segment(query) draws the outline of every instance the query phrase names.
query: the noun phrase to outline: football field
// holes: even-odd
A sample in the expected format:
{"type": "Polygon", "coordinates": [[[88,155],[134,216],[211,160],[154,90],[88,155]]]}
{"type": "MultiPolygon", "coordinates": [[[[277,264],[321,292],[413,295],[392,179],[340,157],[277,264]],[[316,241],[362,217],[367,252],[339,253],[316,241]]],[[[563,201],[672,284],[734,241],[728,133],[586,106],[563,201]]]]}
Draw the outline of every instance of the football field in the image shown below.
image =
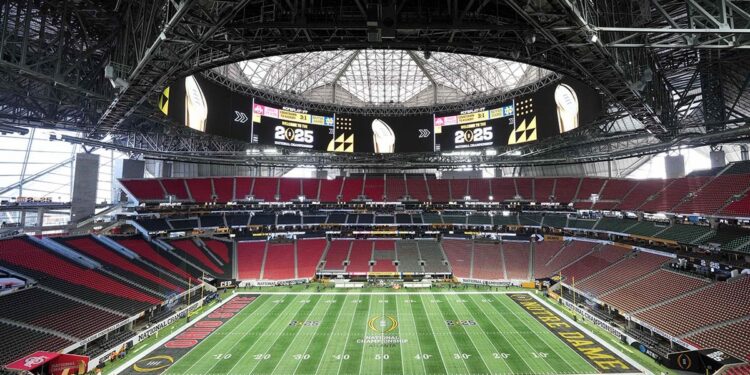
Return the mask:
{"type": "MultiPolygon", "coordinates": [[[[362,293],[328,294],[301,293],[297,294],[261,294],[183,354],[175,356],[167,366],[155,366],[159,371],[136,371],[143,372],[175,374],[564,374],[631,373],[640,372],[620,354],[613,353],[598,341],[557,315],[526,293],[503,294],[497,293],[391,293],[369,294],[362,293]]],[[[145,368],[149,358],[162,358],[169,353],[169,349],[160,356],[158,347],[150,357],[142,360],[140,370],[145,368]]]]}

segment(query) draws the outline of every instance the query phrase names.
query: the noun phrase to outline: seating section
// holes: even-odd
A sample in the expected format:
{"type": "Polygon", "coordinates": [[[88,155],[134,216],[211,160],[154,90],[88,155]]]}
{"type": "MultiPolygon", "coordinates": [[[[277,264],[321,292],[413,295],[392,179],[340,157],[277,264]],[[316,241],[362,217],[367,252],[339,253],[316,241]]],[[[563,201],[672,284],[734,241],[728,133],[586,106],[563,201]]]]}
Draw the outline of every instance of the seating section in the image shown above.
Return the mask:
{"type": "Polygon", "coordinates": [[[149,242],[141,238],[117,238],[116,241],[121,245],[131,250],[139,255],[144,260],[157,266],[162,268],[192,285],[196,285],[197,278],[201,276],[201,271],[189,266],[183,261],[165,251],[158,250],[149,242]]]}
{"type": "Polygon", "coordinates": [[[128,280],[143,286],[151,290],[167,295],[183,291],[186,285],[171,275],[156,267],[150,267],[136,259],[131,259],[110,248],[92,237],[88,236],[61,239],[57,240],[70,248],[102,264],[104,268],[110,272],[117,274],[128,280]]]}
{"type": "Polygon", "coordinates": [[[142,218],[135,221],[150,233],[164,231],[168,231],[172,230],[172,228],[166,219],[158,218],[142,218]]]}
{"type": "Polygon", "coordinates": [[[439,202],[443,203],[451,201],[450,187],[449,180],[427,180],[427,186],[428,184],[430,194],[433,202],[439,202]]]}
{"type": "Polygon", "coordinates": [[[410,197],[415,200],[422,202],[428,201],[428,195],[427,184],[426,180],[422,177],[407,177],[406,180],[407,192],[410,197]]]}
{"type": "Polygon", "coordinates": [[[30,288],[1,296],[0,297],[0,318],[66,334],[81,339],[87,338],[127,318],[123,315],[118,315],[69,299],[39,288],[30,288]]]}
{"type": "Polygon", "coordinates": [[[674,211],[678,213],[701,213],[712,214],[720,210],[732,197],[745,191],[750,185],[750,175],[736,175],[721,175],[716,177],[699,191],[690,199],[675,207],[674,211]]]}
{"type": "Polygon", "coordinates": [[[57,352],[73,344],[74,343],[63,338],[42,332],[0,322],[0,337],[4,338],[0,342],[0,364],[8,364],[25,356],[36,351],[44,351],[57,352]]]}
{"type": "Polygon", "coordinates": [[[417,241],[411,240],[400,240],[395,242],[396,248],[396,255],[399,262],[397,272],[415,272],[419,273],[424,272],[424,268],[420,264],[420,256],[417,241]]]}
{"type": "Polygon", "coordinates": [[[440,245],[437,241],[427,240],[420,241],[417,241],[420,257],[424,262],[424,266],[425,272],[438,273],[447,273],[451,271],[446,264],[446,259],[441,249],[440,245]]]}
{"type": "Polygon", "coordinates": [[[457,239],[443,239],[442,245],[452,269],[454,276],[461,278],[471,278],[472,274],[473,252],[473,244],[471,240],[457,239]]]}
{"type": "Polygon", "coordinates": [[[503,257],[507,274],[507,279],[516,280],[529,280],[530,252],[530,247],[529,243],[513,242],[506,241],[502,243],[503,257]]]}
{"type": "Polygon", "coordinates": [[[724,282],[717,282],[708,287],[665,304],[650,308],[634,315],[639,319],[657,327],[675,336],[682,336],[703,327],[707,327],[715,324],[741,318],[750,315],[750,301],[747,297],[750,293],[750,276],[745,275],[739,278],[724,282]]]}
{"type": "Polygon", "coordinates": [[[174,246],[177,252],[193,264],[208,272],[209,274],[219,278],[231,278],[231,269],[228,275],[226,270],[221,268],[221,265],[212,260],[202,249],[198,247],[192,239],[186,239],[182,240],[176,240],[169,243],[174,246]]]}
{"type": "Polygon", "coordinates": [[[186,201],[190,199],[188,191],[186,187],[184,179],[162,179],[161,182],[168,195],[173,195],[178,200],[182,200],[186,201]]]}
{"type": "Polygon", "coordinates": [[[284,242],[278,243],[272,242],[268,244],[266,258],[264,263],[263,276],[264,279],[273,280],[283,280],[296,278],[295,249],[295,244],[292,242],[284,242]]]}
{"type": "Polygon", "coordinates": [[[292,178],[281,178],[279,184],[279,191],[280,201],[297,201],[302,192],[301,187],[301,180],[292,178]]]}
{"type": "Polygon", "coordinates": [[[219,258],[219,260],[225,264],[230,263],[231,255],[231,251],[232,245],[224,241],[217,240],[213,239],[204,239],[203,241],[209,251],[219,258]]]}
{"type": "Polygon", "coordinates": [[[214,190],[217,198],[217,202],[227,202],[234,201],[234,178],[228,177],[221,178],[212,178],[214,190]]]}
{"type": "Polygon", "coordinates": [[[750,211],[750,195],[746,194],[750,182],[750,173],[726,173],[718,176],[690,176],[677,179],[658,179],[642,180],[566,177],[467,179],[426,179],[422,175],[381,174],[331,179],[308,179],[265,177],[245,177],[130,179],[121,180],[123,187],[137,200],[147,202],[164,202],[167,195],[174,195],[179,201],[211,202],[215,196],[218,203],[244,199],[250,195],[267,202],[296,200],[302,194],[308,199],[324,202],[352,201],[363,195],[374,201],[396,201],[408,195],[417,201],[428,201],[429,195],[435,203],[462,200],[467,196],[480,201],[506,201],[518,198],[525,201],[547,202],[551,199],[563,204],[573,203],[575,208],[611,210],[713,214],[720,210],[722,214],[743,216],[750,211]],[[591,199],[597,193],[598,199],[591,199]]]}
{"type": "Polygon", "coordinates": [[[376,262],[372,268],[372,272],[396,272],[398,268],[393,264],[396,259],[395,246],[395,240],[375,240],[374,243],[373,258],[376,262]]]}
{"type": "Polygon", "coordinates": [[[210,178],[193,178],[185,180],[190,191],[193,201],[200,203],[211,202],[213,194],[212,182],[210,178]]]}
{"type": "Polygon", "coordinates": [[[364,182],[363,178],[345,178],[342,191],[342,201],[348,202],[357,199],[362,195],[364,182]]]}
{"type": "Polygon", "coordinates": [[[332,240],[329,245],[329,248],[326,254],[325,261],[324,271],[343,271],[347,268],[344,265],[344,261],[348,260],[350,249],[352,244],[350,240],[332,240]]]}
{"type": "Polygon", "coordinates": [[[314,238],[316,239],[302,239],[298,240],[296,246],[297,258],[297,277],[302,278],[313,278],[323,255],[328,242],[324,239],[314,238]]]}
{"type": "Polygon", "coordinates": [[[161,201],[165,199],[166,193],[159,179],[144,179],[142,180],[120,180],[120,182],[127,191],[134,197],[140,201],[161,201]]]}
{"type": "Polygon", "coordinates": [[[472,278],[488,280],[506,279],[502,255],[500,246],[498,243],[486,242],[475,242],[473,245],[473,250],[474,264],[472,278]]]}
{"type": "Polygon", "coordinates": [[[368,198],[373,201],[379,202],[383,201],[385,194],[385,181],[382,176],[376,177],[372,177],[368,175],[365,180],[364,185],[364,195],[368,198]]]}
{"type": "Polygon", "coordinates": [[[643,211],[654,212],[671,212],[671,209],[680,203],[687,195],[695,192],[708,181],[711,177],[700,176],[698,177],[688,177],[674,180],[667,188],[653,196],[651,200],[643,204],[639,209],[643,211]]]}
{"type": "Polygon", "coordinates": [[[566,282],[570,285],[575,281],[577,288],[579,283],[587,277],[603,269],[622,258],[622,257],[630,251],[616,246],[605,245],[596,247],[593,252],[563,268],[560,272],[566,282]]]}
{"type": "Polygon", "coordinates": [[[621,288],[605,294],[600,297],[601,300],[617,309],[622,313],[630,313],[647,307],[682,295],[696,289],[708,285],[708,281],[685,275],[667,270],[661,269],[639,280],[630,283],[621,288]]]}
{"type": "Polygon", "coordinates": [[[38,246],[29,240],[15,238],[8,240],[0,241],[0,265],[10,270],[36,279],[41,285],[68,295],[74,296],[98,305],[128,314],[134,314],[162,302],[159,298],[148,292],[115,279],[97,269],[88,269],[49,250],[38,246]]]}
{"type": "Polygon", "coordinates": [[[699,239],[704,238],[712,233],[716,233],[708,226],[696,225],[674,224],[658,234],[659,238],[676,241],[681,243],[690,244],[696,243],[699,239]]]}
{"type": "Polygon", "coordinates": [[[266,241],[239,241],[237,244],[237,265],[238,279],[242,280],[259,279],[261,278],[261,272],[265,258],[266,250],[266,241]]]}
{"type": "Polygon", "coordinates": [[[544,241],[534,243],[534,268],[533,270],[535,278],[551,277],[558,273],[561,269],[581,258],[593,250],[594,244],[592,243],[579,241],[567,242],[558,242],[544,241]]]}
{"type": "MultiPolygon", "coordinates": [[[[750,316],[743,320],[704,331],[687,337],[686,340],[703,348],[719,348],[741,359],[750,360],[750,340],[747,339],[750,337],[750,316]]],[[[750,373],[750,367],[746,370],[750,373]]]]}
{"type": "Polygon", "coordinates": [[[349,273],[361,273],[370,271],[370,260],[372,259],[373,245],[373,241],[369,240],[352,240],[351,251],[349,258],[349,264],[346,269],[349,273]]]}
{"type": "Polygon", "coordinates": [[[638,252],[629,255],[623,260],[616,262],[609,267],[576,284],[577,288],[586,292],[594,296],[597,296],[621,286],[626,283],[644,276],[656,270],[670,258],[648,253],[638,252]]]}

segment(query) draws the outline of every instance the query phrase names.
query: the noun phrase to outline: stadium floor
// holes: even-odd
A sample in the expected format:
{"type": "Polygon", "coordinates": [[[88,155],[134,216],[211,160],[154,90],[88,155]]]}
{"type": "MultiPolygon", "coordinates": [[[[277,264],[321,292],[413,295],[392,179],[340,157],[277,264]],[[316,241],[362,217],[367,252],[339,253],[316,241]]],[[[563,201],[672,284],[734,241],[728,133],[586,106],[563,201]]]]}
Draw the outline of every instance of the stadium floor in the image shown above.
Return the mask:
{"type": "Polygon", "coordinates": [[[335,293],[263,294],[237,308],[237,314],[224,316],[224,322],[193,347],[183,350],[169,348],[168,343],[154,350],[127,373],[206,374],[527,374],[576,374],[641,372],[621,355],[612,351],[547,308],[527,293],[335,293]],[[155,371],[144,371],[150,363],[155,371]],[[170,357],[169,363],[158,359],[170,357]]]}

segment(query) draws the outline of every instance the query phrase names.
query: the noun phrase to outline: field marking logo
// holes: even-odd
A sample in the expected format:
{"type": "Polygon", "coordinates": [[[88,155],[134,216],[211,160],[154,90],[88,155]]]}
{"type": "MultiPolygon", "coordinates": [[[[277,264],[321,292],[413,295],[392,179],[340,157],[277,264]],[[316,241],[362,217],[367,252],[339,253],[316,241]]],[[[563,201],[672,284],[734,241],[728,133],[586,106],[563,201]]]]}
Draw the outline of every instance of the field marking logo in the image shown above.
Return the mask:
{"type": "Polygon", "coordinates": [[[133,365],[133,369],[137,372],[152,372],[160,370],[169,367],[174,361],[173,357],[168,355],[159,355],[155,356],[149,357],[142,359],[133,365]]]}
{"type": "Polygon", "coordinates": [[[379,333],[388,333],[393,331],[399,326],[398,322],[395,318],[391,316],[381,315],[376,315],[368,320],[368,327],[373,331],[379,333]]]}

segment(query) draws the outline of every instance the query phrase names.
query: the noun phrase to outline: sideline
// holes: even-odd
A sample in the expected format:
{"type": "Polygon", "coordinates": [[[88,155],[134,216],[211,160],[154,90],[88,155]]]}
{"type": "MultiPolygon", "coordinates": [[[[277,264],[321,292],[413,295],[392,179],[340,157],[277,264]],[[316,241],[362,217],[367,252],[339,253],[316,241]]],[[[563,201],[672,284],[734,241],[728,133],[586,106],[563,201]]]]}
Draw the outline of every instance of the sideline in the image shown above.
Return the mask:
{"type": "Polygon", "coordinates": [[[126,370],[132,366],[147,355],[173,338],[189,328],[209,314],[233,299],[238,295],[233,293],[232,295],[222,301],[222,302],[215,305],[198,316],[193,318],[193,320],[167,335],[161,340],[153,344],[146,350],[140,353],[115,369],[109,375],[117,375],[126,370]]]}
{"type": "Polygon", "coordinates": [[[517,290],[513,291],[460,291],[438,292],[359,292],[354,289],[348,289],[350,290],[339,292],[318,292],[314,291],[304,292],[280,292],[273,291],[269,292],[259,291],[239,291],[234,294],[239,295],[317,295],[450,295],[473,294],[506,294],[529,293],[529,291],[521,291],[517,290]]]}
{"type": "MultiPolygon", "coordinates": [[[[549,303],[533,293],[526,292],[536,300],[553,312],[580,330],[596,340],[599,343],[619,356],[627,361],[627,363],[639,370],[644,374],[653,375],[652,372],[630,357],[606,341],[566,315],[566,314],[559,312],[552,306],[549,303]]],[[[612,373],[607,375],[613,375],[612,373]]]]}

